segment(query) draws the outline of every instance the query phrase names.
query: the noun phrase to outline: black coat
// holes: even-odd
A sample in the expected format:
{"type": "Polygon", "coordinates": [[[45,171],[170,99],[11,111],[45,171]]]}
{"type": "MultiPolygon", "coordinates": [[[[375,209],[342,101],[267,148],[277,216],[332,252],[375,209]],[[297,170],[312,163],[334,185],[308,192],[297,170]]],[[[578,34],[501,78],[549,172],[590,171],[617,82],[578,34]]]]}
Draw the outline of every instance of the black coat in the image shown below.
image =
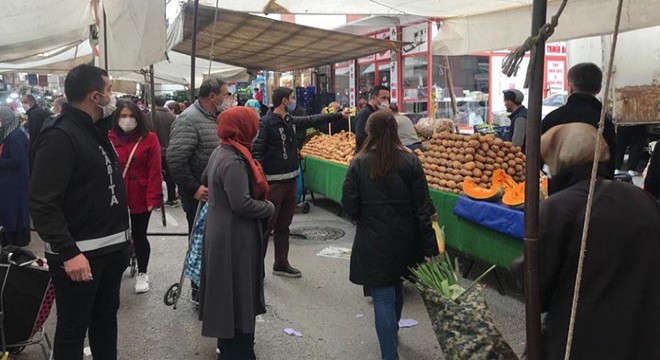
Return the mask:
{"type": "Polygon", "coordinates": [[[438,251],[434,232],[432,228],[431,215],[435,212],[430,200],[428,188],[421,163],[413,153],[403,152],[398,166],[391,176],[375,180],[370,177],[370,170],[373,160],[373,152],[358,156],[351,162],[343,186],[342,205],[347,214],[358,224],[352,251],[350,267],[350,282],[369,287],[391,286],[399,282],[401,277],[407,274],[407,269],[419,261],[422,255],[429,257],[437,255],[438,251]]]}
{"type": "Polygon", "coordinates": [[[44,123],[52,114],[36,105],[31,108],[27,110],[26,114],[28,118],[28,131],[30,138],[30,147],[32,148],[44,123]]]}
{"type": "Polygon", "coordinates": [[[68,104],[64,104],[62,114],[53,122],[44,127],[35,144],[35,156],[30,186],[29,205],[35,227],[39,234],[46,244],[46,252],[52,255],[57,255],[61,261],[65,261],[83,252],[88,257],[105,254],[123,249],[128,244],[129,214],[123,180],[115,151],[108,139],[107,132],[101,127],[102,121],[95,123],[88,114],[68,104]]]}
{"type": "Polygon", "coordinates": [[[342,118],[342,113],[325,114],[319,115],[293,116],[288,114],[283,118],[271,110],[260,120],[259,133],[252,146],[252,154],[255,160],[260,162],[269,183],[285,182],[295,180],[298,176],[300,164],[298,156],[298,149],[296,139],[296,135],[299,130],[303,132],[308,128],[323,125],[342,118]]]}
{"type": "Polygon", "coordinates": [[[377,111],[379,109],[373,108],[369,103],[365,107],[358,112],[355,118],[355,125],[354,130],[356,138],[356,143],[355,152],[356,154],[360,151],[365,140],[367,136],[366,131],[366,123],[370,115],[377,111]]]}
{"type": "MultiPolygon", "coordinates": [[[[660,332],[660,282],[657,277],[660,266],[660,210],[654,198],[635,186],[624,183],[599,180],[600,195],[596,195],[593,207],[573,342],[571,358],[584,360],[595,359],[660,359],[658,339],[660,332]]],[[[546,359],[563,359],[572,301],[591,165],[587,164],[573,169],[551,179],[551,189],[557,190],[541,206],[541,236],[539,252],[540,285],[542,310],[547,313],[547,338],[545,344],[546,359]]]]}
{"type": "Polygon", "coordinates": [[[652,194],[656,198],[660,199],[660,146],[656,146],[651,157],[644,183],[644,189],[652,194]]]}
{"type": "MultiPolygon", "coordinates": [[[[544,118],[541,124],[541,133],[543,134],[553,127],[559,125],[578,122],[590,124],[597,127],[600,120],[602,105],[600,101],[595,97],[591,95],[580,93],[574,93],[569,96],[566,104],[551,112],[544,118]]],[[[616,136],[614,124],[608,115],[605,121],[603,136],[609,148],[610,158],[606,168],[607,172],[606,178],[613,179],[615,169],[616,147],[616,136]]]]}

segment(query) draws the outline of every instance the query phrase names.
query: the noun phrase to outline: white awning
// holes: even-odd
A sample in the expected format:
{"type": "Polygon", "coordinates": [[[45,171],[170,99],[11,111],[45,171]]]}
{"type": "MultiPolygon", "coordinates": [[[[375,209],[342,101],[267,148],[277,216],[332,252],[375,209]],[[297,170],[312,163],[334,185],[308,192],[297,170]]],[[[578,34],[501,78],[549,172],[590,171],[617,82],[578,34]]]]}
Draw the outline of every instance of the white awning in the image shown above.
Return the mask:
{"type": "MultiPolygon", "coordinates": [[[[58,64],[62,67],[70,66],[70,62],[62,64],[57,56],[64,56],[66,61],[71,60],[70,51],[91,39],[100,52],[101,66],[103,66],[104,55],[102,10],[93,11],[94,0],[22,0],[18,1],[4,1],[0,13],[0,60],[3,68],[8,68],[7,63],[23,68],[29,67],[37,69],[58,64]],[[94,35],[98,37],[98,43],[90,33],[93,24],[99,24],[94,35]],[[96,12],[100,17],[95,18],[96,12]]],[[[108,44],[108,63],[110,69],[121,70],[134,70],[146,67],[165,58],[167,39],[164,1],[112,0],[98,3],[105,8],[108,44]]]]}
{"type": "MultiPolygon", "coordinates": [[[[518,47],[527,39],[531,31],[532,8],[528,5],[520,8],[489,12],[444,20],[438,33],[432,42],[431,52],[435,55],[459,55],[472,54],[482,51],[500,50],[518,47]]],[[[549,41],[553,42],[613,33],[618,0],[570,0],[559,20],[559,24],[549,41]]],[[[656,0],[625,0],[621,21],[621,32],[660,25],[660,2],[656,0]]],[[[556,12],[561,2],[556,0],[548,3],[548,21],[556,12]]]]}

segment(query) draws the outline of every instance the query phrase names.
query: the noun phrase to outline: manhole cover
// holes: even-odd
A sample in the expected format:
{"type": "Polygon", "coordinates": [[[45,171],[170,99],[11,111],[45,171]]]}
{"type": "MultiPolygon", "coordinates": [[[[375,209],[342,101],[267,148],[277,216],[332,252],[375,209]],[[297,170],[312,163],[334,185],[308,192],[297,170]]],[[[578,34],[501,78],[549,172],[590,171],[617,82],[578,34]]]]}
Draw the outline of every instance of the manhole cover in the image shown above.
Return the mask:
{"type": "Polygon", "coordinates": [[[328,227],[316,227],[312,226],[310,227],[303,227],[295,228],[291,229],[290,234],[292,236],[300,237],[309,240],[321,241],[336,240],[344,236],[345,232],[340,229],[328,227]]]}

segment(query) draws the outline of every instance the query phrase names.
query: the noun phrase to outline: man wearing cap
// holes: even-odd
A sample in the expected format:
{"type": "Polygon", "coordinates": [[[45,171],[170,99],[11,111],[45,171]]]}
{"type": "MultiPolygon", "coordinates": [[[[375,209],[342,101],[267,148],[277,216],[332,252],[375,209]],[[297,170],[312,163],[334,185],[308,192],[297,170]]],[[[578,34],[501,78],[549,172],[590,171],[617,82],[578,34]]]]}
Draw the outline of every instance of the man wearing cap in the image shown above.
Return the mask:
{"type": "Polygon", "coordinates": [[[511,128],[512,136],[511,141],[514,146],[522,147],[523,153],[525,150],[525,138],[527,114],[528,110],[522,103],[524,99],[524,94],[516,89],[504,90],[504,104],[507,111],[511,113],[509,117],[511,120],[511,128]]]}

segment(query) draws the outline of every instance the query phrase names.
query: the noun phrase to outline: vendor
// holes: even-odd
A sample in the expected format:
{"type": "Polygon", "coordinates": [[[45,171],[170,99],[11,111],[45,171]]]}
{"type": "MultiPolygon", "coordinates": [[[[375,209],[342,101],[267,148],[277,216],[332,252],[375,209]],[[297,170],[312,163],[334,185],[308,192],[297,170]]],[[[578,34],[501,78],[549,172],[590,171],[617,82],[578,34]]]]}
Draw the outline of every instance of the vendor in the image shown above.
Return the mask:
{"type": "Polygon", "coordinates": [[[524,99],[524,94],[516,89],[504,90],[504,104],[508,113],[510,113],[509,117],[511,121],[511,132],[512,136],[511,141],[514,146],[522,147],[523,153],[525,150],[525,135],[526,131],[527,109],[522,103],[524,99]]]}
{"type": "Polygon", "coordinates": [[[398,135],[401,143],[409,149],[414,151],[414,150],[418,149],[422,150],[423,148],[421,141],[418,136],[411,119],[406,116],[399,113],[397,104],[391,103],[389,106],[389,108],[392,112],[398,124],[398,135]]]}

